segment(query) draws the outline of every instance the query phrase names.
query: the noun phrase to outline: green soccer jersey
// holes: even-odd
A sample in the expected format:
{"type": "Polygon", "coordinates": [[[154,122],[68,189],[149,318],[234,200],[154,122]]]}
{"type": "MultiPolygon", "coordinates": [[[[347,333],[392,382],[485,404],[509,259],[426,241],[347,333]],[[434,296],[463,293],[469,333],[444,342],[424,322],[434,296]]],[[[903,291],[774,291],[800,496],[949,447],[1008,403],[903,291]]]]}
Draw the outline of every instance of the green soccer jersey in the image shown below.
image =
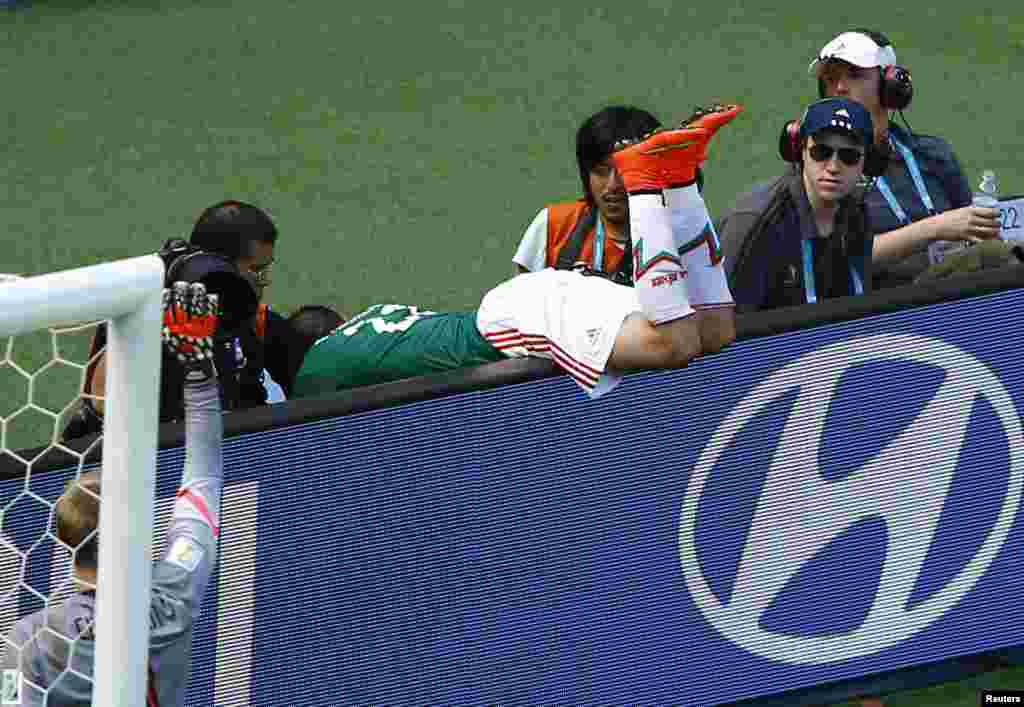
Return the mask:
{"type": "Polygon", "coordinates": [[[442,313],[421,310],[411,305],[375,305],[316,342],[306,354],[293,387],[292,397],[303,397],[396,380],[503,360],[505,356],[490,345],[480,334],[476,326],[476,312],[442,313]]]}

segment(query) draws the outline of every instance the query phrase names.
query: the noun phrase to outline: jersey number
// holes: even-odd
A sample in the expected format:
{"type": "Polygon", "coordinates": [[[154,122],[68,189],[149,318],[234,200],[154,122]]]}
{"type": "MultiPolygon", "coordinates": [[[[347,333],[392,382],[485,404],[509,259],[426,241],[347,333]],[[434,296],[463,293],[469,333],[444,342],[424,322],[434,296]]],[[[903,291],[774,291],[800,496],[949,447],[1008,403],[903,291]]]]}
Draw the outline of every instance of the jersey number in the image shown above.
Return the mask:
{"type": "Polygon", "coordinates": [[[352,336],[356,334],[366,325],[370,325],[377,334],[382,334],[404,332],[418,320],[437,313],[427,310],[420,311],[416,306],[394,305],[379,305],[373,307],[357,317],[340,331],[345,336],[352,336]]]}

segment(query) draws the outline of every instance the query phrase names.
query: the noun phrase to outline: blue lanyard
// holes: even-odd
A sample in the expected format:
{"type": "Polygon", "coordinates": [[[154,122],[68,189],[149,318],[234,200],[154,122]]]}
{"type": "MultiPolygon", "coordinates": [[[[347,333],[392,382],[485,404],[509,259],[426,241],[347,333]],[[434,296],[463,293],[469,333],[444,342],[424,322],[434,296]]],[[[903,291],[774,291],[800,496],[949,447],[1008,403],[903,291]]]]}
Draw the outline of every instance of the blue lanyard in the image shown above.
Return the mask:
{"type": "MultiPolygon", "coordinates": [[[[803,271],[804,275],[803,280],[807,304],[817,302],[816,288],[814,270],[814,257],[811,239],[802,239],[803,271]]],[[[856,295],[863,294],[863,277],[851,258],[848,264],[853,292],[856,295]]]]}
{"type": "Polygon", "coordinates": [[[593,251],[593,262],[592,267],[597,272],[603,272],[603,257],[605,234],[603,220],[598,213],[593,251]]]}
{"type": "MultiPolygon", "coordinates": [[[[890,140],[893,145],[902,155],[919,196],[929,215],[934,215],[936,211],[912,151],[891,135],[890,140]]],[[[897,201],[884,176],[878,176],[875,181],[883,197],[902,225],[906,225],[910,223],[909,219],[904,211],[897,201]]]]}

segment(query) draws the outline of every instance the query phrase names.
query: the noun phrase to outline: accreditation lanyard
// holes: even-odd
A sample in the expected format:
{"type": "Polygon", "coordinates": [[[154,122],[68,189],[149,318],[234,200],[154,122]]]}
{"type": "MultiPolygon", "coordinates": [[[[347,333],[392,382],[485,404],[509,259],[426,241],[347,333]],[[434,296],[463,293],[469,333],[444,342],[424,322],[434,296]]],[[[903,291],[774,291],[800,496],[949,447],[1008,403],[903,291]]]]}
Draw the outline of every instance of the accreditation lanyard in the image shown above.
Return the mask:
{"type": "Polygon", "coordinates": [[[593,270],[597,272],[603,272],[603,259],[605,234],[603,221],[599,213],[597,220],[593,251],[592,266],[593,270]]]}
{"type": "MultiPolygon", "coordinates": [[[[930,217],[936,213],[933,202],[927,189],[915,158],[911,150],[894,137],[890,136],[891,143],[901,154],[903,158],[919,196],[930,217]]],[[[894,195],[884,176],[877,176],[875,181],[883,197],[902,225],[906,225],[910,222],[905,212],[896,200],[894,195]]]]}
{"type": "MultiPolygon", "coordinates": [[[[803,268],[803,281],[807,303],[813,303],[817,302],[814,268],[814,257],[812,240],[804,238],[802,241],[803,268]]],[[[863,294],[863,277],[854,264],[854,260],[850,259],[848,263],[852,287],[854,296],[863,294]]]]}

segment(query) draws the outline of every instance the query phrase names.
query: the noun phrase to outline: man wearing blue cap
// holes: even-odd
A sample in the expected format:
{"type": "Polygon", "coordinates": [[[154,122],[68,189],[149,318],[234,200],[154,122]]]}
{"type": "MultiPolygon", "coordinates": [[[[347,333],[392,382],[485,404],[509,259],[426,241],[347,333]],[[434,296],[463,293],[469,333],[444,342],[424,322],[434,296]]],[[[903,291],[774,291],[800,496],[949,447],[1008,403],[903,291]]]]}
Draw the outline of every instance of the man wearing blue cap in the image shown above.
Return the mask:
{"type": "Polygon", "coordinates": [[[870,289],[872,238],[863,205],[864,171],[876,169],[881,156],[872,149],[874,130],[870,114],[857,102],[842,98],[820,100],[808,107],[799,123],[788,125],[779,144],[783,159],[793,164],[784,174],[742,195],[718,225],[730,285],[738,311],[755,311],[815,302],[827,298],[861,294],[870,289]]]}

